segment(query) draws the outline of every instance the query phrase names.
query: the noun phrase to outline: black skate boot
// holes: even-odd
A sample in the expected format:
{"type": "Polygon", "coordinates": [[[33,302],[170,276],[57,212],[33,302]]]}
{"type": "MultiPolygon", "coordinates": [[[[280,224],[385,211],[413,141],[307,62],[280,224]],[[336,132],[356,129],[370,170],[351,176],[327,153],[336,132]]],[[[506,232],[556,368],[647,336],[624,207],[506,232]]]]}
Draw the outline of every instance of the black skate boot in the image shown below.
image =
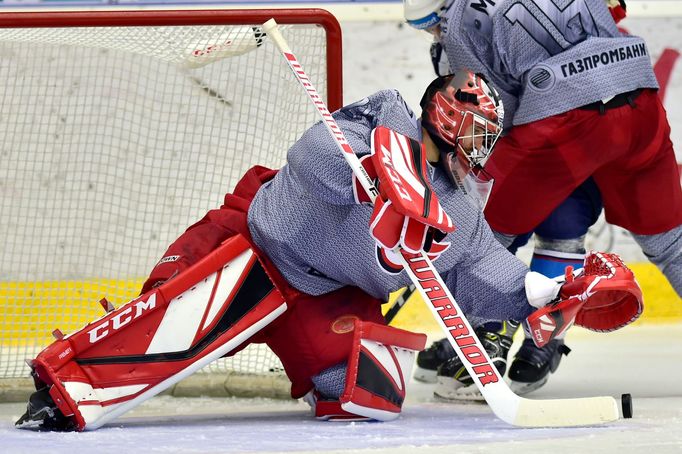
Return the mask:
{"type": "Polygon", "coordinates": [[[49,393],[49,387],[45,386],[32,394],[29,399],[26,413],[16,421],[15,426],[22,429],[30,429],[48,431],[72,431],[76,429],[76,424],[69,418],[65,417],[57,407],[49,393]]]}
{"type": "MultiPolygon", "coordinates": [[[[440,366],[437,372],[437,384],[433,393],[438,397],[449,400],[484,400],[476,385],[461,361],[459,357],[455,356],[440,366]]],[[[476,334],[481,341],[486,351],[501,375],[504,375],[506,369],[508,352],[513,342],[513,336],[519,326],[517,321],[504,321],[499,329],[495,330],[487,325],[475,330],[476,334]]]]}
{"type": "Polygon", "coordinates": [[[563,339],[554,339],[542,348],[538,348],[531,339],[526,338],[518,352],[516,353],[515,358],[511,365],[508,376],[511,381],[511,389],[517,394],[522,395],[540,388],[547,382],[550,374],[556,371],[563,355],[567,355],[571,351],[569,347],[565,345],[563,339]]]}
{"type": "Polygon", "coordinates": [[[416,363],[417,363],[414,374],[414,378],[419,381],[427,383],[436,383],[437,368],[449,359],[456,357],[456,353],[446,338],[444,338],[434,342],[426,349],[418,353],[416,363]]]}

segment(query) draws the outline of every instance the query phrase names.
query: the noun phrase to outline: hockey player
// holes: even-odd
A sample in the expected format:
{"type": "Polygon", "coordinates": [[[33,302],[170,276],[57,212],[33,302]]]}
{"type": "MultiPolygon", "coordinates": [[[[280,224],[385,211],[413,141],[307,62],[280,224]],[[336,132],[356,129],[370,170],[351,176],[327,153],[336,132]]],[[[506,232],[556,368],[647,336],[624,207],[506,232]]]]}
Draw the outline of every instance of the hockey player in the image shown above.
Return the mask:
{"type": "Polygon", "coordinates": [[[531,272],[495,240],[479,209],[465,191],[485,200],[491,184],[478,164],[492,149],[500,133],[503,114],[499,99],[481,78],[465,71],[432,82],[421,101],[424,112],[421,123],[395,90],[382,91],[336,112],[333,116],[369,174],[376,178],[380,194],[373,206],[322,123],[315,124],[288,150],[287,163],[279,172],[257,167],[248,172],[218,210],[214,210],[180,236],[154,268],[139,298],[48,347],[32,363],[37,390],[19,424],[83,430],[97,428],[219,356],[235,353],[248,342],[266,342],[281,360],[292,383],[292,397],[306,396],[319,418],[391,420],[399,416],[414,355],[424,347],[425,336],[383,325],[379,302],[410,281],[395,260],[396,248],[415,253],[426,249],[466,315],[491,319],[525,319],[538,342],[547,342],[574,322],[607,332],[633,321],[641,310],[641,294],[630,271],[614,256],[593,254],[593,266],[580,277],[568,275],[565,284],[531,272]],[[553,323],[539,323],[540,316],[553,323]]]}
{"type": "MultiPolygon", "coordinates": [[[[405,0],[407,18],[415,26],[429,30],[436,38],[433,54],[443,53],[453,66],[468,66],[487,77],[500,92],[508,111],[507,126],[514,126],[500,142],[496,153],[486,168],[498,180],[486,210],[486,217],[502,241],[507,244],[534,228],[556,208],[565,197],[577,188],[595,184],[603,196],[607,220],[631,231],[645,253],[663,272],[679,294],[682,290],[682,206],[678,174],[665,113],[655,93],[657,86],[645,44],[640,38],[621,35],[614,22],[624,17],[624,2],[610,1],[607,7],[601,0],[588,0],[565,5],[541,4],[534,1],[500,2],[453,0],[405,0]]],[[[558,365],[560,354],[541,354],[527,339],[509,373],[514,381],[531,370],[533,360],[551,359],[538,369],[548,371],[558,365]]],[[[431,358],[447,356],[447,351],[436,346],[431,351],[431,358]]]]}
{"type": "MultiPolygon", "coordinates": [[[[590,178],[573,192],[568,198],[552,211],[545,220],[533,229],[535,247],[529,268],[548,277],[563,275],[565,267],[570,266],[577,270],[582,267],[585,254],[585,238],[589,229],[597,220],[602,210],[601,198],[594,181],[590,178]]],[[[415,379],[427,382],[436,382],[435,395],[449,399],[483,399],[447,340],[443,338],[418,355],[415,379]]],[[[525,339],[509,370],[512,388],[518,394],[525,394],[541,387],[547,382],[550,374],[558,368],[562,356],[571,352],[560,336],[540,350],[531,339],[525,339]]],[[[477,331],[503,375],[506,371],[508,352],[520,323],[511,321],[490,321],[478,327],[477,331]]],[[[448,3],[444,0],[405,0],[404,5],[406,18],[409,24],[418,29],[434,32],[440,19],[440,15],[448,3]]],[[[431,55],[434,71],[439,75],[450,74],[453,70],[438,38],[434,36],[431,48],[431,55]]],[[[513,254],[530,239],[531,233],[519,235],[509,244],[509,238],[496,233],[513,254]]],[[[609,6],[614,18],[622,19],[625,15],[624,5],[615,1],[609,6]]],[[[506,129],[511,128],[511,122],[507,121],[506,129]]]]}

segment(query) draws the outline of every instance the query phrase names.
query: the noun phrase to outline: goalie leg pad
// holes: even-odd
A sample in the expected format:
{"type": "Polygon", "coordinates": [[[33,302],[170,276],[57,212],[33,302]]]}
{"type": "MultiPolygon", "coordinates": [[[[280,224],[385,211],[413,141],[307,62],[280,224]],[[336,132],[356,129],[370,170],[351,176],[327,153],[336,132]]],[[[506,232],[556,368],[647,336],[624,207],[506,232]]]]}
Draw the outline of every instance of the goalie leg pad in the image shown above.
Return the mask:
{"type": "MultiPolygon", "coordinates": [[[[353,347],[355,320],[360,320],[383,324],[384,320],[381,310],[382,301],[369,295],[357,287],[346,286],[327,294],[314,296],[301,294],[297,297],[287,301],[292,307],[271,326],[267,328],[263,336],[266,343],[281,361],[284,369],[292,384],[291,395],[296,399],[303,397],[315,387],[314,378],[328,369],[340,364],[345,365],[353,347]]],[[[338,399],[343,389],[341,385],[333,397],[338,399]]]]}
{"type": "Polygon", "coordinates": [[[143,402],[220,357],[232,352],[286,311],[287,306],[280,292],[271,281],[264,266],[243,237],[235,235],[206,257],[171,280],[98,319],[77,332],[58,340],[42,351],[32,363],[38,390],[41,383],[50,387],[49,393],[60,412],[74,422],[77,430],[95,429],[143,402]]]}
{"type": "Polygon", "coordinates": [[[416,353],[424,349],[426,342],[426,335],[357,320],[355,324],[354,346],[347,365],[345,389],[339,400],[343,410],[349,413],[381,421],[389,421],[397,418],[400,414],[416,353]]]}

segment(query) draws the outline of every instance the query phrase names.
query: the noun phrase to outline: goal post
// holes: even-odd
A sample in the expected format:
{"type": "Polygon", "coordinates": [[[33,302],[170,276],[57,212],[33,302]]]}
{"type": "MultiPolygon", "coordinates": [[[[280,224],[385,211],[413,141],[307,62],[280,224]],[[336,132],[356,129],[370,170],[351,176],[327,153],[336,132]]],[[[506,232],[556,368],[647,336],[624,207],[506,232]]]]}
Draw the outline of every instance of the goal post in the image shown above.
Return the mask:
{"type": "MultiPolygon", "coordinates": [[[[192,10],[0,13],[0,79],[3,86],[0,110],[0,314],[0,400],[22,397],[29,370],[24,362],[49,343],[55,327],[67,334],[104,313],[98,302],[103,296],[118,306],[137,295],[142,282],[170,243],[209,210],[221,206],[223,196],[249,167],[258,164],[276,168],[284,164],[288,147],[317,120],[315,111],[297,85],[275,46],[263,34],[261,23],[275,17],[332,110],[342,106],[341,30],[334,16],[320,9],[282,10],[192,10]]],[[[253,345],[236,355],[211,364],[186,391],[192,395],[212,382],[222,394],[283,395],[281,364],[264,345],[253,345]]]]}

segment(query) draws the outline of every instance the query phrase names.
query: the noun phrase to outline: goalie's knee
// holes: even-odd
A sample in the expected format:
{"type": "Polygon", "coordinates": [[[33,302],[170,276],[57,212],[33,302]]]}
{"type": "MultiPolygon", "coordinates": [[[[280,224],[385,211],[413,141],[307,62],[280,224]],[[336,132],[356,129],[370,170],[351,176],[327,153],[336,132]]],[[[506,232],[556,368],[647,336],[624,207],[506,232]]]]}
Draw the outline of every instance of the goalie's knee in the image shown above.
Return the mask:
{"type": "Polygon", "coordinates": [[[406,394],[406,387],[410,377],[415,354],[424,348],[426,340],[425,335],[373,323],[356,320],[355,325],[353,345],[348,361],[326,369],[312,379],[315,384],[315,392],[309,395],[307,400],[314,408],[315,416],[321,419],[373,419],[381,421],[393,420],[399,416],[406,394]]]}

